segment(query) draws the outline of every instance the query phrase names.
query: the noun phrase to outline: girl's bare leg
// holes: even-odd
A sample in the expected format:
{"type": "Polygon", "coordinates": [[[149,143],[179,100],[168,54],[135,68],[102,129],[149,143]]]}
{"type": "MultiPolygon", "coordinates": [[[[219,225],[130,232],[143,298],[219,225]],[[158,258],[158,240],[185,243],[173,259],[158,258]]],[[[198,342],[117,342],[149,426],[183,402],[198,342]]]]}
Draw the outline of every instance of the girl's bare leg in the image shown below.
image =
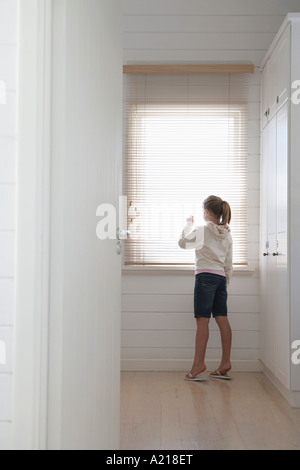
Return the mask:
{"type": "Polygon", "coordinates": [[[227,317],[216,317],[215,319],[217,323],[220,330],[221,335],[222,349],[222,358],[219,370],[222,375],[227,373],[232,368],[231,363],[231,356],[232,336],[232,332],[230,324],[227,317]]]}
{"type": "Polygon", "coordinates": [[[197,318],[197,327],[196,338],[195,353],[194,362],[190,373],[194,377],[198,375],[206,370],[205,359],[206,350],[209,337],[209,325],[210,319],[202,318],[197,318]]]}

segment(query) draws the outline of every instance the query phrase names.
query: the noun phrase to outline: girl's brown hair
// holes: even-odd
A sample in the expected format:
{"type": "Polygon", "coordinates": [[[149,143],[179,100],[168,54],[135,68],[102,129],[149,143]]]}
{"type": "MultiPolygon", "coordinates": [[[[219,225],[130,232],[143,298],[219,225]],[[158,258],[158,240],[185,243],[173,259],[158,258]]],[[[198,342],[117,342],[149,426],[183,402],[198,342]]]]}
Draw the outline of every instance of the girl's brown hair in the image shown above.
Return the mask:
{"type": "Polygon", "coordinates": [[[215,217],[219,222],[220,225],[229,225],[231,221],[231,208],[229,204],[225,201],[224,202],[221,198],[214,196],[210,196],[205,200],[203,205],[205,210],[209,210],[215,217]]]}

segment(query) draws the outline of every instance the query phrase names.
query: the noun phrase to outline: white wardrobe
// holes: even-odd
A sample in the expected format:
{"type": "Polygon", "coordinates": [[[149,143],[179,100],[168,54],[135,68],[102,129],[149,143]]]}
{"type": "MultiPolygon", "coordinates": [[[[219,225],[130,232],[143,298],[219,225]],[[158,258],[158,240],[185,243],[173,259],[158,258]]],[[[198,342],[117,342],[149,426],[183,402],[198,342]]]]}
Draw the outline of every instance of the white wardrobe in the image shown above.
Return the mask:
{"type": "Polygon", "coordinates": [[[300,340],[300,103],[300,21],[300,14],[289,14],[281,27],[262,64],[262,131],[261,198],[261,359],[266,373],[284,395],[292,406],[300,406],[300,365],[294,364],[292,360],[294,342],[300,340]]]}

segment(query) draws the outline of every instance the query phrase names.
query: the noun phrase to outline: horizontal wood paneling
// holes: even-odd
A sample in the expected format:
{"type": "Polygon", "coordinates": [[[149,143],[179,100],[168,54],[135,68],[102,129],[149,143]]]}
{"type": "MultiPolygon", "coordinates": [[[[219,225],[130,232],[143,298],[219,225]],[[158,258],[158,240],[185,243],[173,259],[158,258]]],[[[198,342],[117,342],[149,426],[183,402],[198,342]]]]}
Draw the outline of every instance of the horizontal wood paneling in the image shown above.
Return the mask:
{"type": "MultiPolygon", "coordinates": [[[[122,290],[123,294],[122,333],[122,362],[124,369],[136,370],[146,368],[150,370],[154,369],[167,370],[171,368],[185,369],[192,360],[194,352],[195,328],[195,322],[193,314],[193,298],[194,278],[193,274],[156,274],[142,275],[131,274],[123,276],[122,290]]],[[[232,356],[236,368],[243,368],[246,364],[251,370],[259,367],[259,280],[255,273],[251,275],[233,277],[229,290],[229,316],[234,336],[232,356]]],[[[210,336],[207,353],[207,360],[212,368],[221,355],[220,333],[216,324],[212,319],[210,323],[210,336]]]]}
{"type": "Polygon", "coordinates": [[[124,33],[177,33],[187,33],[232,33],[233,31],[236,33],[273,33],[278,30],[282,22],[282,16],[242,15],[222,15],[218,12],[214,15],[206,15],[202,14],[192,15],[177,15],[173,14],[167,15],[132,15],[128,14],[124,15],[124,33]]]}
{"type": "MultiPolygon", "coordinates": [[[[155,295],[133,294],[123,295],[122,308],[122,312],[137,312],[141,313],[146,312],[146,313],[153,312],[169,312],[188,313],[193,312],[193,295],[176,294],[170,295],[155,295]]],[[[246,313],[250,312],[259,313],[259,296],[240,295],[229,296],[228,305],[229,311],[233,313],[246,313]]]]}
{"type": "MultiPolygon", "coordinates": [[[[130,330],[123,330],[122,335],[122,347],[141,348],[148,348],[152,347],[163,348],[189,348],[194,346],[195,336],[195,332],[185,330],[181,331],[159,330],[155,330],[155,336],[152,330],[142,330],[138,332],[130,330]]],[[[241,331],[239,334],[233,335],[233,349],[238,348],[248,348],[259,349],[259,333],[251,331],[241,331]]],[[[220,347],[220,335],[218,331],[210,331],[209,347],[216,348],[220,347]]]]}
{"type": "MultiPolygon", "coordinates": [[[[194,286],[194,275],[171,275],[167,276],[163,274],[158,274],[152,275],[150,274],[146,276],[134,275],[124,275],[122,281],[122,293],[127,295],[132,294],[151,294],[155,295],[164,294],[192,294],[194,286]]],[[[229,287],[229,294],[233,295],[242,293],[245,295],[257,295],[259,288],[259,279],[252,276],[248,277],[233,277],[233,278],[229,287]]]]}
{"type": "Polygon", "coordinates": [[[288,0],[268,2],[259,0],[254,0],[250,2],[246,0],[190,0],[182,2],[182,0],[123,0],[124,22],[124,63],[151,63],[193,62],[197,63],[212,62],[249,61],[259,66],[287,13],[300,11],[300,5],[298,0],[288,0]]]}
{"type": "MultiPolygon", "coordinates": [[[[187,348],[182,348],[175,347],[171,348],[161,347],[163,348],[155,347],[148,348],[146,347],[136,348],[130,347],[122,349],[122,353],[123,361],[134,363],[134,361],[151,361],[155,365],[155,361],[168,360],[170,364],[173,360],[178,365],[179,361],[183,361],[187,364],[186,367],[190,367],[194,354],[194,344],[192,344],[187,348]]],[[[234,348],[232,351],[232,359],[235,361],[257,361],[259,358],[259,350],[256,348],[234,348]]],[[[209,342],[209,346],[207,352],[206,359],[211,360],[220,360],[221,354],[221,347],[215,348],[211,347],[209,342]]]]}
{"type": "MultiPolygon", "coordinates": [[[[146,328],[150,330],[156,330],[185,331],[183,330],[191,331],[195,331],[195,320],[193,314],[175,313],[153,313],[152,311],[151,315],[138,313],[123,313],[122,320],[122,330],[142,330],[146,328]]],[[[235,331],[259,331],[259,314],[248,313],[230,313],[229,316],[232,328],[235,331]]],[[[210,328],[213,331],[218,331],[218,327],[214,321],[211,321],[210,328]]]]}
{"type": "Polygon", "coordinates": [[[247,0],[185,0],[184,2],[181,0],[123,0],[123,9],[124,13],[134,15],[153,15],[155,13],[159,15],[164,15],[168,16],[173,14],[178,16],[185,15],[223,15],[228,16],[243,15],[253,15],[257,16],[266,15],[268,16],[273,15],[285,15],[288,11],[299,12],[299,4],[298,0],[274,0],[270,1],[254,0],[249,1],[247,0]]]}
{"type": "Polygon", "coordinates": [[[274,38],[274,34],[270,33],[230,33],[181,33],[126,33],[125,38],[127,49],[139,49],[144,50],[148,49],[167,50],[212,50],[232,50],[236,49],[243,50],[267,50],[274,38]]]}

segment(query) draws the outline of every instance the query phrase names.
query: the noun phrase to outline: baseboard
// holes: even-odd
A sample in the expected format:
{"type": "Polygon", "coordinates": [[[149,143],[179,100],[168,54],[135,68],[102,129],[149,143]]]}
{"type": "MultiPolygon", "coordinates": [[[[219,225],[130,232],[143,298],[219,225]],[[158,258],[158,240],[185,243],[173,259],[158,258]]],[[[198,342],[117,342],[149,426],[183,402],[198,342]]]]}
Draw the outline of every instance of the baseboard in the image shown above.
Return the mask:
{"type": "MultiPolygon", "coordinates": [[[[178,371],[187,372],[191,367],[191,360],[155,359],[122,359],[121,364],[121,371],[160,371],[164,372],[169,371],[178,371]]],[[[262,363],[258,360],[232,360],[233,372],[262,372],[262,363]]],[[[207,360],[206,363],[208,371],[215,370],[219,365],[219,361],[215,360],[207,360]]]]}
{"type": "Polygon", "coordinates": [[[262,366],[263,372],[268,378],[280,393],[286,400],[292,408],[300,408],[300,391],[293,391],[286,388],[269,369],[263,365],[262,366]]]}

